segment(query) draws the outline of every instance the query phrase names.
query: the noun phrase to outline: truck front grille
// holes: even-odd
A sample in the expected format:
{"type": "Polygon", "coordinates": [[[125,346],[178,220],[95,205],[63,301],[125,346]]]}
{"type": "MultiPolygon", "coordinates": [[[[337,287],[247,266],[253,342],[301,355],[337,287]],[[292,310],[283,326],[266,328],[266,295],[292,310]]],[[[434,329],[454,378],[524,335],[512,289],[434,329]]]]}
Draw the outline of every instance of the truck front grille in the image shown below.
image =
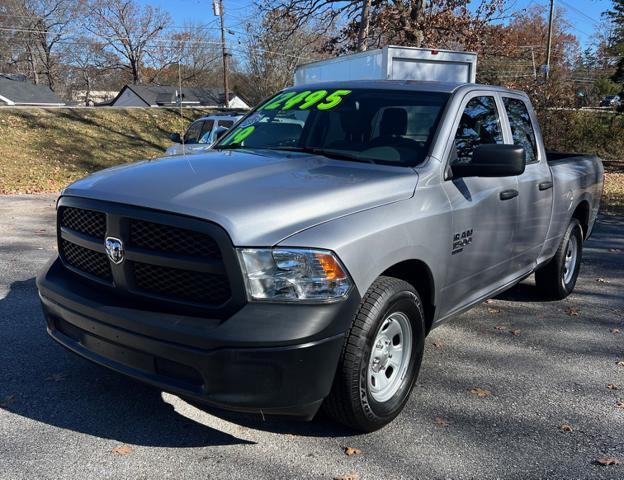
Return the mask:
{"type": "Polygon", "coordinates": [[[110,264],[106,255],[80,246],[63,239],[61,239],[60,249],[63,253],[66,262],[77,269],[88,273],[104,280],[108,282],[112,282],[112,274],[110,264]]]}
{"type": "Polygon", "coordinates": [[[230,296],[230,289],[226,278],[221,275],[214,275],[186,270],[164,267],[142,263],[134,263],[134,272],[137,288],[145,293],[162,295],[168,298],[189,300],[195,302],[205,302],[217,305],[224,303],[230,296]]]}
{"type": "Polygon", "coordinates": [[[154,301],[174,305],[184,305],[194,308],[207,308],[216,311],[233,309],[235,303],[242,304],[244,300],[244,288],[234,249],[225,232],[219,227],[211,223],[185,217],[138,208],[83,199],[62,197],[59,203],[58,216],[59,255],[66,268],[97,283],[103,283],[125,295],[136,296],[142,303],[154,301]],[[108,237],[120,240],[124,248],[124,260],[117,265],[111,261],[105,251],[105,242],[108,237]]]}
{"type": "Polygon", "coordinates": [[[138,220],[130,219],[130,227],[129,246],[139,247],[159,252],[167,252],[185,255],[190,255],[209,258],[221,258],[221,254],[215,241],[208,235],[198,232],[161,224],[138,220]]]}
{"type": "Polygon", "coordinates": [[[100,239],[104,239],[106,228],[106,216],[101,212],[86,209],[82,209],[69,207],[65,207],[60,212],[60,222],[61,226],[65,227],[78,232],[100,239]]]}

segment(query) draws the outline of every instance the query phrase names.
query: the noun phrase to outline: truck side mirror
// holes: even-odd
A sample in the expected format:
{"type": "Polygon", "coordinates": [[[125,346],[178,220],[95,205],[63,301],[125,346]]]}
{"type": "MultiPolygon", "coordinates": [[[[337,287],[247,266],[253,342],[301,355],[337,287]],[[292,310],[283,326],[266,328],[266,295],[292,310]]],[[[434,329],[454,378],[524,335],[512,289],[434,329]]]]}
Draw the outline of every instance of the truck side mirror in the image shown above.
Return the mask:
{"type": "Polygon", "coordinates": [[[521,175],[525,169],[525,150],[522,146],[502,144],[483,144],[476,147],[472,156],[472,161],[468,164],[452,165],[452,178],[467,177],[501,177],[521,175]]]}
{"type": "Polygon", "coordinates": [[[181,137],[179,133],[171,133],[170,136],[170,140],[175,143],[182,143],[182,141],[181,137]]]}

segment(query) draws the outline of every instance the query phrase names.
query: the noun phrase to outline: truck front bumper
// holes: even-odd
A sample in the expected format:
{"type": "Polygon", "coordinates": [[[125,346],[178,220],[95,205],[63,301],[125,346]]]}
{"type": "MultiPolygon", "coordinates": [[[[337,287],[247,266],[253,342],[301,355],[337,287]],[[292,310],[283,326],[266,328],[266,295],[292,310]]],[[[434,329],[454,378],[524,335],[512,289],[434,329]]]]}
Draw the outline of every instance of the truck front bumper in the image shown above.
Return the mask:
{"type": "Polygon", "coordinates": [[[294,416],[306,419],[313,417],[331,388],[346,331],[350,325],[360,300],[355,290],[343,301],[331,304],[288,304],[248,303],[228,319],[213,319],[138,309],[107,291],[100,291],[65,269],[55,258],[36,279],[49,334],[58,342],[70,350],[94,362],[164,390],[216,407],[230,410],[294,416]]]}

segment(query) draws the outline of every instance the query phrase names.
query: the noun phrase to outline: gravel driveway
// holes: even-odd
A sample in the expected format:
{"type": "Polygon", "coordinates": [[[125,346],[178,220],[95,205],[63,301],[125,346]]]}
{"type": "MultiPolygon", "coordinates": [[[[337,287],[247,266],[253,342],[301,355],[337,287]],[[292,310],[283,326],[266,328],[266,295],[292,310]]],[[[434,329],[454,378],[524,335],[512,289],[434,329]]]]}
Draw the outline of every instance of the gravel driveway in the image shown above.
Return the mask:
{"type": "Polygon", "coordinates": [[[62,349],[46,336],[33,278],[55,250],[54,198],[50,196],[0,196],[0,479],[71,478],[181,478],[223,479],[332,478],[354,472],[361,479],[419,478],[624,478],[624,409],[616,405],[624,399],[624,367],[616,364],[624,358],[624,217],[602,217],[591,240],[586,245],[583,267],[575,293],[563,302],[543,302],[536,296],[532,278],[496,299],[483,304],[439,328],[429,335],[420,377],[405,411],[389,426],[373,434],[356,435],[321,418],[309,423],[293,423],[202,411],[176,397],[142,385],[87,362],[62,349]],[[604,456],[619,458],[623,465],[599,466],[595,461],[604,456]],[[362,454],[346,456],[343,447],[361,448],[362,454]],[[469,391],[477,387],[492,394],[480,397],[469,391]],[[619,390],[608,389],[607,384],[619,385],[619,390]],[[573,431],[560,429],[566,423],[573,431]]]}

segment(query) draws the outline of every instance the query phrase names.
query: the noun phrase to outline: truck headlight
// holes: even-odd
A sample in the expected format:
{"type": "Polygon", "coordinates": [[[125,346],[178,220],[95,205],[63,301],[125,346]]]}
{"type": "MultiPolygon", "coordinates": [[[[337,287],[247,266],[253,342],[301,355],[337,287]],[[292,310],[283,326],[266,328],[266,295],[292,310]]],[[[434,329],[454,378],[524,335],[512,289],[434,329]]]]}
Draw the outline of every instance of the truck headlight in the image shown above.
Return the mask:
{"type": "Polygon", "coordinates": [[[242,266],[249,297],[254,300],[277,301],[333,301],[345,298],[351,288],[352,282],[347,272],[338,259],[332,252],[324,250],[279,248],[273,249],[251,249],[245,248],[238,251],[242,266]]]}

